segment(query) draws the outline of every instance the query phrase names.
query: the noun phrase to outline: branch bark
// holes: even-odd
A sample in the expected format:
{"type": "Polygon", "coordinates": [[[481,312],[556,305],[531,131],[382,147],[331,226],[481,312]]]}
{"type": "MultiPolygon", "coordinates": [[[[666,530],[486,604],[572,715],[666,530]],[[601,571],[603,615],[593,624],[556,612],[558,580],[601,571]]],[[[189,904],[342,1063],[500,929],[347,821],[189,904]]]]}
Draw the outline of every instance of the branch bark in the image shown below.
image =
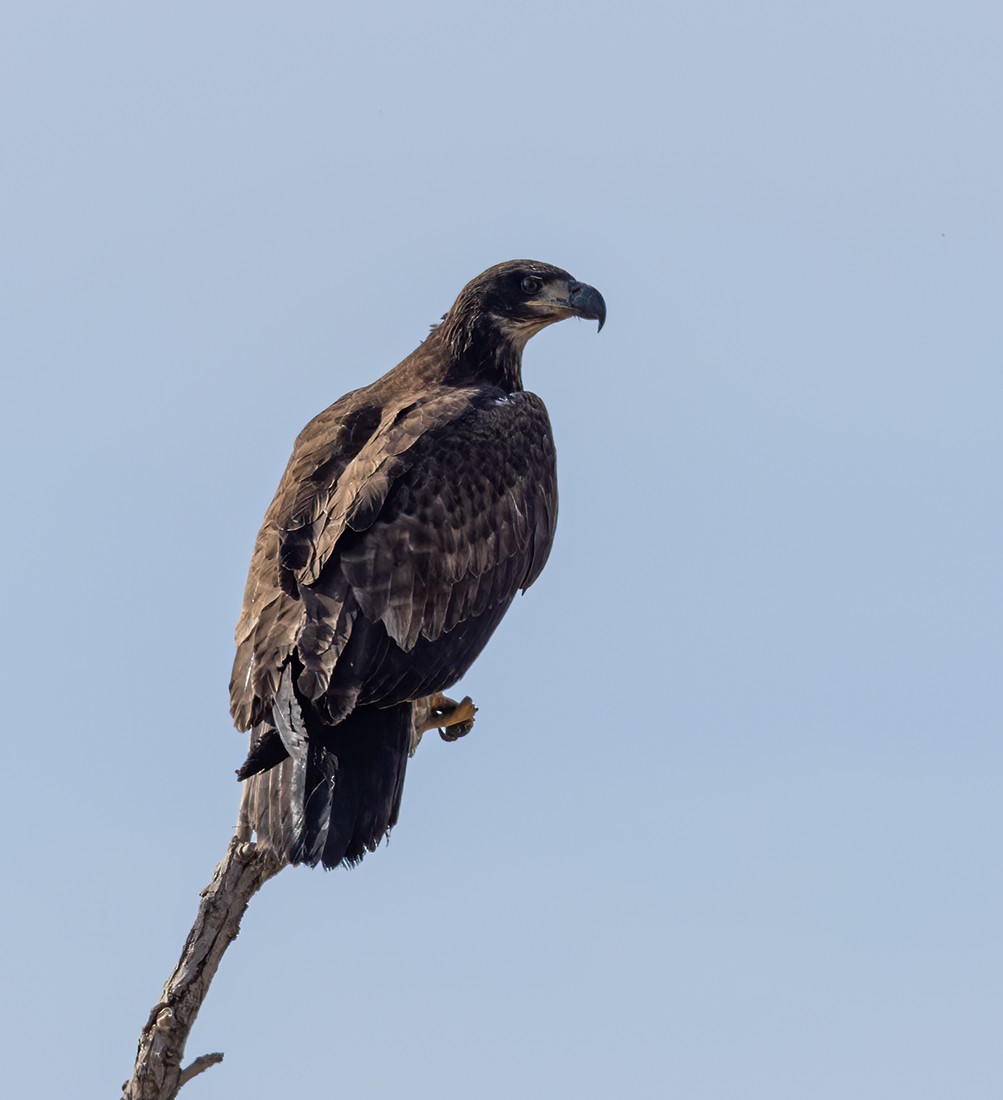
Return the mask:
{"type": "Polygon", "coordinates": [[[210,884],[203,890],[195,921],[186,941],[178,964],[166,983],[160,1000],[154,1007],[141,1033],[133,1076],[123,1085],[122,1100],[174,1100],[182,1084],[223,1059],[220,1053],[201,1055],[182,1071],[181,1063],[187,1039],[225,950],[238,934],[240,923],[251,898],[284,864],[275,856],[235,837],[215,870],[210,884]]]}

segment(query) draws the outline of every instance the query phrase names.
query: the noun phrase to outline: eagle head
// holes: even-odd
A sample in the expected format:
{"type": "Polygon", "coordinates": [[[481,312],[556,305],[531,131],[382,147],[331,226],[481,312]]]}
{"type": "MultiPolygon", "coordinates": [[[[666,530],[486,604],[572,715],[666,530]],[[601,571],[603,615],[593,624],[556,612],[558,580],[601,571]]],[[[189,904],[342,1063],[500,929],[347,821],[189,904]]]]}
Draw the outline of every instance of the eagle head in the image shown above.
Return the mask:
{"type": "Polygon", "coordinates": [[[605,300],[596,289],[573,278],[567,271],[542,262],[530,260],[513,260],[492,267],[473,280],[461,293],[461,298],[469,292],[477,299],[480,309],[506,337],[521,346],[533,335],[548,325],[572,316],[597,320],[599,329],[603,328],[606,312],[605,300]]]}
{"type": "Polygon", "coordinates": [[[521,388],[521,356],[527,341],[546,326],[572,316],[597,320],[601,330],[607,313],[604,299],[596,289],[573,278],[567,271],[552,265],[532,260],[513,260],[490,267],[466,285],[434,331],[436,340],[450,349],[450,358],[455,368],[449,372],[456,379],[470,374],[496,376],[499,383],[511,389],[521,388]]]}

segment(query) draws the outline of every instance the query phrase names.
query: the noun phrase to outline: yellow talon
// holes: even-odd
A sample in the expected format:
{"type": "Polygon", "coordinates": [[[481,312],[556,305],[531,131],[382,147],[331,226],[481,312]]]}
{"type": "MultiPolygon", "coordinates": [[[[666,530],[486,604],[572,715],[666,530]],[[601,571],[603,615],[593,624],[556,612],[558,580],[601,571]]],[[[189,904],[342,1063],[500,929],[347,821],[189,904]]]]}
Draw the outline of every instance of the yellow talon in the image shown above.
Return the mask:
{"type": "Polygon", "coordinates": [[[469,695],[458,702],[440,693],[429,699],[429,709],[427,717],[421,724],[421,732],[437,727],[444,740],[453,741],[469,732],[473,725],[477,709],[469,695]]]}

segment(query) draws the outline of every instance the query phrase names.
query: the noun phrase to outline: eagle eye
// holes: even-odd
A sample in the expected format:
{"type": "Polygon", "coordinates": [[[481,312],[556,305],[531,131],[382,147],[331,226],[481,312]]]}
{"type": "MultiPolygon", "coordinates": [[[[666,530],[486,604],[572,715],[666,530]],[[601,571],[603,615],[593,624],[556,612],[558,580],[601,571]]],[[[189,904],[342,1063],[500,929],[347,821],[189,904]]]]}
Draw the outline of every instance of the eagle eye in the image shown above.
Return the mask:
{"type": "Polygon", "coordinates": [[[542,279],[535,276],[525,276],[521,282],[521,289],[525,294],[530,295],[538,293],[542,287],[542,279]]]}

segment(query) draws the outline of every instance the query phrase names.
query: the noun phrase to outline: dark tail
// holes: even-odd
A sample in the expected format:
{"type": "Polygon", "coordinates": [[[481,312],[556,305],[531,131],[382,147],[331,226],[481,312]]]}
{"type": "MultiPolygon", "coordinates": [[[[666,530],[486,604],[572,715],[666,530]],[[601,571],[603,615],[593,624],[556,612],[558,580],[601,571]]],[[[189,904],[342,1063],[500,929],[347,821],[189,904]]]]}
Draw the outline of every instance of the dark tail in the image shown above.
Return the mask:
{"type": "Polygon", "coordinates": [[[291,676],[284,675],[273,711],[277,730],[261,731],[239,776],[246,780],[242,815],[255,833],[257,842],[293,863],[332,868],[343,862],[355,864],[376,847],[398,819],[411,735],[411,703],[386,708],[358,707],[335,727],[320,725],[291,690],[291,676]]]}

